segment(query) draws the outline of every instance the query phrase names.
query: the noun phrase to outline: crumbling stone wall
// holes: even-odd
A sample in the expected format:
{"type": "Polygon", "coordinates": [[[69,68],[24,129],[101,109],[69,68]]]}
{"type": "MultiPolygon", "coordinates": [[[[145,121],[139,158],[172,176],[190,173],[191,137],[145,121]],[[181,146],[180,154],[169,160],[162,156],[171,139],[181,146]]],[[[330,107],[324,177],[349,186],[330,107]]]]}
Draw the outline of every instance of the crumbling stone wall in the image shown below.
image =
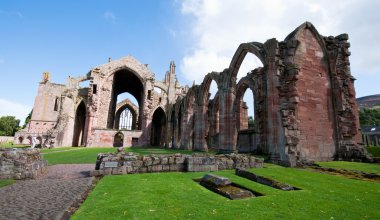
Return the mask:
{"type": "MultiPolygon", "coordinates": [[[[350,72],[348,34],[343,34],[336,37],[331,36],[327,37],[321,36],[311,23],[307,22],[297,28],[282,41],[270,39],[264,43],[254,42],[241,44],[232,59],[229,68],[219,73],[214,72],[207,74],[201,85],[194,85],[189,89],[197,92],[194,108],[194,149],[206,151],[211,147],[205,140],[207,136],[208,123],[206,114],[208,98],[210,80],[215,80],[218,86],[219,121],[218,152],[237,152],[240,148],[239,143],[242,138],[247,139],[246,132],[240,132],[243,121],[242,99],[247,88],[252,89],[254,96],[255,116],[254,141],[248,141],[253,145],[242,148],[269,154],[273,162],[288,166],[296,166],[297,162],[308,161],[323,161],[337,159],[353,159],[365,160],[369,159],[365,150],[360,143],[359,120],[355,98],[354,79],[350,72]],[[241,64],[247,53],[252,53],[262,62],[263,66],[250,72],[238,82],[236,78],[241,64]]],[[[177,104],[172,107],[179,106],[187,100],[186,96],[182,99],[177,100],[177,104]]],[[[175,126],[170,126],[176,134],[181,126],[176,122],[175,126]]],[[[181,138],[178,144],[171,147],[181,147],[181,138]]],[[[181,115],[176,111],[177,118],[181,115]]]]}
{"type": "Polygon", "coordinates": [[[167,172],[171,171],[180,172],[196,172],[200,171],[205,172],[222,170],[240,168],[250,168],[254,167],[258,168],[263,167],[263,159],[248,155],[240,154],[212,155],[201,154],[185,155],[181,154],[167,155],[154,155],[142,156],[131,153],[119,152],[121,153],[114,153],[98,154],[95,171],[92,171],[92,175],[98,176],[99,175],[130,174],[135,173],[158,172],[167,172]]]}
{"type": "Polygon", "coordinates": [[[204,151],[212,149],[222,153],[249,151],[269,154],[273,162],[288,166],[296,166],[297,162],[312,160],[323,161],[338,159],[369,159],[365,150],[360,143],[359,120],[355,96],[354,79],[350,71],[348,34],[326,37],[321,35],[311,23],[306,22],[294,30],[282,41],[272,38],[263,43],[257,42],[242,43],[237,49],[228,68],[220,72],[207,73],[201,85],[180,86],[175,74],[175,65],[172,61],[163,81],[156,80],[153,73],[148,67],[130,56],[95,67],[82,77],[74,78],[69,77],[67,85],[52,85],[45,74],[38,93],[32,118],[33,119],[47,111],[40,100],[45,100],[51,111],[55,96],[61,97],[59,111],[47,116],[53,121],[44,118],[47,127],[41,130],[33,121],[27,129],[16,134],[16,144],[19,136],[39,135],[44,146],[69,146],[79,142],[75,133],[78,106],[85,104],[85,125],[82,138],[85,146],[111,146],[119,130],[115,124],[117,104],[114,99],[123,92],[130,92],[139,101],[136,130],[124,132],[124,144],[129,146],[133,142],[140,147],[153,144],[152,137],[164,147],[204,151]],[[253,133],[244,132],[247,116],[243,106],[242,99],[248,88],[253,92],[254,98],[255,120],[253,133]],[[237,75],[247,53],[254,54],[262,62],[262,66],[251,71],[241,79],[237,81],[237,75]],[[218,90],[214,100],[209,99],[210,86],[212,81],[216,82],[218,90]],[[78,83],[89,80],[89,87],[80,88],[78,83]],[[154,120],[154,116],[156,111],[163,111],[163,114],[156,114],[165,119],[154,120]],[[160,137],[151,134],[155,131],[160,131],[160,137]]]}
{"type": "Polygon", "coordinates": [[[46,172],[47,166],[48,165],[47,161],[43,159],[38,149],[19,149],[15,150],[7,148],[0,148],[0,179],[18,179],[16,180],[25,179],[34,179],[46,172]]]}

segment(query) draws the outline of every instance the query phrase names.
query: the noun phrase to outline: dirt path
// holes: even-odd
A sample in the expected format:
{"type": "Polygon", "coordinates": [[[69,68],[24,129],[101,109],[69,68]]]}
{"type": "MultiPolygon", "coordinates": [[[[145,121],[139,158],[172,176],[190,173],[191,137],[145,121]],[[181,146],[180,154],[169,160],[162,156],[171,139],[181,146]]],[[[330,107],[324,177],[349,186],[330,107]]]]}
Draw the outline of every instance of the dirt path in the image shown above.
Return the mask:
{"type": "Polygon", "coordinates": [[[94,164],[75,164],[73,165],[59,165],[49,166],[47,174],[35,180],[28,180],[18,181],[14,184],[10,186],[0,188],[0,219],[61,219],[67,209],[73,204],[80,199],[83,194],[88,190],[92,183],[93,178],[89,176],[89,171],[94,169],[94,164]]]}

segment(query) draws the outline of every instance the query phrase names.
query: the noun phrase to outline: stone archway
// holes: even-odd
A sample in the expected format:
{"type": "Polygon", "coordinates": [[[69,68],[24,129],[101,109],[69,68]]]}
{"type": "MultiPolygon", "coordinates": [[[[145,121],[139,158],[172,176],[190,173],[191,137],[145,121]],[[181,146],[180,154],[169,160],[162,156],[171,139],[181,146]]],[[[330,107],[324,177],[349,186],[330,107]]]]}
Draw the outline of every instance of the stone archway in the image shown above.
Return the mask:
{"type": "Polygon", "coordinates": [[[208,118],[209,104],[210,98],[209,96],[211,84],[214,80],[219,91],[219,89],[221,82],[221,75],[215,71],[211,73],[207,74],[202,83],[200,87],[197,101],[195,119],[194,123],[196,128],[194,134],[194,149],[202,151],[208,151],[209,146],[207,142],[208,136],[208,118]]]}
{"type": "Polygon", "coordinates": [[[152,119],[151,134],[151,145],[154,146],[164,146],[165,140],[165,136],[164,131],[165,133],[166,120],[166,116],[164,110],[160,107],[158,107],[154,112],[152,119]]]}
{"type": "Polygon", "coordinates": [[[113,146],[116,147],[122,147],[124,142],[124,136],[122,132],[117,132],[114,137],[113,146]]]}
{"type": "Polygon", "coordinates": [[[116,127],[115,123],[116,121],[117,101],[118,95],[124,93],[128,93],[132,95],[137,101],[139,106],[138,109],[139,109],[138,114],[137,125],[136,129],[142,129],[142,123],[141,118],[143,114],[143,110],[144,108],[143,104],[144,94],[144,86],[139,76],[130,70],[126,69],[122,69],[117,71],[113,74],[112,87],[112,91],[110,103],[110,108],[108,118],[107,127],[111,129],[116,127]]]}
{"type": "Polygon", "coordinates": [[[86,112],[86,107],[83,101],[78,105],[75,116],[74,129],[72,146],[83,146],[84,144],[84,132],[85,128],[86,112]]]}

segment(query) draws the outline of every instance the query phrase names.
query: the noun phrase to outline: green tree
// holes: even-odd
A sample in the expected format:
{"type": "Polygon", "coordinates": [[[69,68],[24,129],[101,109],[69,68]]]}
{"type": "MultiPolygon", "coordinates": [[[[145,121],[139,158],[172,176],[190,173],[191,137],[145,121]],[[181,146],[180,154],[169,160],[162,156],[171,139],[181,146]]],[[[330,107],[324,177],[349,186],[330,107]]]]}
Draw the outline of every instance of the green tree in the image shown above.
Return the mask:
{"type": "Polygon", "coordinates": [[[360,110],[359,114],[360,122],[361,126],[380,126],[380,109],[369,109],[365,108],[361,110],[360,110]]]}
{"type": "Polygon", "coordinates": [[[254,128],[254,118],[251,116],[249,116],[248,119],[248,128],[251,128],[249,129],[254,128]]]}
{"type": "Polygon", "coordinates": [[[33,108],[26,118],[24,122],[24,126],[23,124],[22,128],[25,128],[29,122],[30,122],[33,110],[33,108]]]}
{"type": "Polygon", "coordinates": [[[14,135],[16,131],[18,131],[20,127],[19,126],[20,120],[16,119],[15,116],[4,116],[0,117],[0,136],[12,136],[14,135]]]}

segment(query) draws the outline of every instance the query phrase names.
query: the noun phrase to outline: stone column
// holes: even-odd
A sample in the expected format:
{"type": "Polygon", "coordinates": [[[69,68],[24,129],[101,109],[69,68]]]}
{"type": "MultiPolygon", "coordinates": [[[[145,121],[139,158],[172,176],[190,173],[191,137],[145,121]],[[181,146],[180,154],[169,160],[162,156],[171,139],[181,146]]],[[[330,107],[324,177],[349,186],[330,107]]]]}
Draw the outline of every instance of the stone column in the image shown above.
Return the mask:
{"type": "Polygon", "coordinates": [[[206,151],[208,150],[205,138],[206,136],[206,127],[205,114],[207,114],[206,107],[205,105],[195,105],[194,112],[194,138],[194,150],[202,151],[206,151]]]}
{"type": "Polygon", "coordinates": [[[240,106],[240,117],[239,121],[240,125],[240,130],[243,130],[248,129],[248,107],[246,103],[246,102],[241,101],[240,106]]]}
{"type": "Polygon", "coordinates": [[[226,89],[219,89],[219,96],[220,100],[219,105],[220,108],[219,113],[220,118],[219,122],[220,127],[219,138],[219,146],[218,151],[221,153],[226,153],[237,152],[236,146],[237,138],[236,123],[235,114],[233,111],[233,106],[235,95],[232,88],[226,89]]]}
{"type": "Polygon", "coordinates": [[[187,112],[182,115],[181,122],[182,127],[181,130],[181,139],[180,148],[183,149],[188,149],[189,130],[188,117],[188,112],[187,112]]]}
{"type": "Polygon", "coordinates": [[[271,159],[276,160],[288,160],[284,144],[281,137],[284,137],[284,132],[282,126],[280,111],[280,103],[278,87],[279,87],[279,81],[278,77],[280,74],[278,65],[279,59],[278,55],[279,51],[278,41],[275,39],[269,39],[264,45],[267,54],[266,61],[267,71],[266,98],[267,96],[266,108],[267,120],[265,126],[264,131],[267,135],[266,142],[266,146],[264,146],[263,152],[271,154],[271,159]],[[278,148],[281,146],[281,149],[278,148]]]}

